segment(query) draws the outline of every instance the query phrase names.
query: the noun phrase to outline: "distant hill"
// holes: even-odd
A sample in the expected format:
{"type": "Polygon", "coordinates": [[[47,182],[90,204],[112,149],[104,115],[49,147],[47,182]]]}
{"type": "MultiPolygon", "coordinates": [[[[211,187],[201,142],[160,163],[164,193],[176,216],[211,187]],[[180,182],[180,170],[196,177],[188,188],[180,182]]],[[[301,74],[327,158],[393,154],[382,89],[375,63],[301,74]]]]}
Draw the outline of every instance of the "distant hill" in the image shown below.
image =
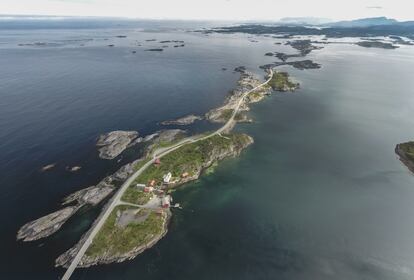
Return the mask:
{"type": "Polygon", "coordinates": [[[281,19],[280,19],[278,23],[284,24],[295,25],[321,25],[326,24],[332,22],[332,20],[326,18],[308,17],[286,17],[281,19]]]}
{"type": "Polygon", "coordinates": [[[373,18],[366,18],[354,20],[346,21],[342,21],[325,24],[326,26],[335,27],[342,27],[351,28],[360,27],[381,26],[388,25],[401,24],[397,20],[384,17],[377,17],[373,18]]]}

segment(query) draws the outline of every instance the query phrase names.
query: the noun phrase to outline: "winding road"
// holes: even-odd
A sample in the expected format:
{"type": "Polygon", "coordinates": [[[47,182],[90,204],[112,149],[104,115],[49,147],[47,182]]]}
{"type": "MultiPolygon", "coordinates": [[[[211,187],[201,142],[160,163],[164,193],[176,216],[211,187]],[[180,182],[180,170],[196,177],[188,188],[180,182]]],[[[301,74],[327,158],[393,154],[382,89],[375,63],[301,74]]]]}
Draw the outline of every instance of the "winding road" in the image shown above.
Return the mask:
{"type": "Polygon", "coordinates": [[[106,208],[104,213],[98,218],[100,220],[94,224],[94,228],[90,231],[89,235],[79,250],[61,279],[64,280],[68,280],[71,276],[89,247],[92,243],[94,238],[100,230],[116,206],[123,204],[121,198],[128,187],[150,166],[151,166],[156,158],[160,158],[181,147],[187,144],[198,142],[220,134],[232,126],[234,119],[247,95],[269,83],[273,76],[273,71],[271,68],[268,80],[243,94],[233,111],[233,113],[227,122],[222,127],[208,135],[200,137],[189,137],[167,148],[160,148],[154,151],[152,159],[146,163],[130,177],[127,179],[119,189],[110,203],[109,207],[106,208]]]}

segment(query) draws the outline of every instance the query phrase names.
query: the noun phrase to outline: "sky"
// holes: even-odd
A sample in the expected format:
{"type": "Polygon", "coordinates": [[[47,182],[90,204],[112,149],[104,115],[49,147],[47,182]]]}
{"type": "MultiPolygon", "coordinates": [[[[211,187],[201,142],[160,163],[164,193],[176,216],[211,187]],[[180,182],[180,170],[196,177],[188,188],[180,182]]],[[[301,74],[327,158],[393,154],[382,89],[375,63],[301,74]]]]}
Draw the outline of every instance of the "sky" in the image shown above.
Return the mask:
{"type": "Polygon", "coordinates": [[[401,20],[414,20],[414,5],[413,0],[0,0],[0,15],[47,15],[70,16],[101,16],[158,19],[184,19],[207,20],[277,20],[284,17],[315,17],[328,18],[334,20],[341,20],[368,17],[385,16],[401,20]]]}

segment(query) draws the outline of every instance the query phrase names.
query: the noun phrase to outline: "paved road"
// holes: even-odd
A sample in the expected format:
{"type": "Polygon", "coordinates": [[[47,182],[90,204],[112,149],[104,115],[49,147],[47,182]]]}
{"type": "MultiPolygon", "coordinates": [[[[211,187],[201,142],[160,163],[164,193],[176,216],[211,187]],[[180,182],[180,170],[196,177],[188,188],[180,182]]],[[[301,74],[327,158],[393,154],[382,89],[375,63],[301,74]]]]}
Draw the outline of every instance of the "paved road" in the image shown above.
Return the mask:
{"type": "Polygon", "coordinates": [[[153,154],[153,158],[144,165],[129,178],[127,179],[119,189],[112,200],[110,205],[106,209],[104,213],[96,224],[83,244],[65,273],[61,279],[64,280],[68,280],[76,268],[95,237],[104,224],[104,223],[117,205],[124,204],[121,200],[121,198],[128,187],[140,175],[154,162],[155,158],[161,158],[171,152],[187,144],[196,142],[210,138],[227,130],[233,123],[235,117],[238,112],[243,101],[250,93],[262,87],[268,83],[273,76],[273,71],[270,69],[270,77],[267,81],[248,91],[243,94],[233,111],[233,113],[227,122],[222,127],[208,135],[201,137],[189,137],[169,147],[157,149],[153,154]]]}

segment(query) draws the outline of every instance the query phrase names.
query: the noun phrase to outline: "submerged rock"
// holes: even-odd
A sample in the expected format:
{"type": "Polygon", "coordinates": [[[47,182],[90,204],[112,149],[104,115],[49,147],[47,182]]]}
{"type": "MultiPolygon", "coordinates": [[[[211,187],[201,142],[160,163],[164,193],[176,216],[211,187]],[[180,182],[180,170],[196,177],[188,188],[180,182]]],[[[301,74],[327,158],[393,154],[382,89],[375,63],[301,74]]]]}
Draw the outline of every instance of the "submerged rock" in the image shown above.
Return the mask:
{"type": "Polygon", "coordinates": [[[244,73],[246,72],[246,67],[244,66],[238,66],[240,67],[236,67],[234,70],[235,72],[244,73]]]}
{"type": "Polygon", "coordinates": [[[69,165],[66,169],[71,172],[75,172],[80,170],[82,167],[81,166],[77,166],[69,167],[69,165]]]}
{"type": "Polygon", "coordinates": [[[138,137],[138,132],[134,131],[113,131],[106,134],[101,135],[98,140],[96,146],[101,147],[99,150],[99,157],[103,159],[112,159],[116,157],[122,153],[134,139],[138,137]]]}
{"type": "Polygon", "coordinates": [[[53,169],[56,165],[56,163],[51,163],[53,164],[49,164],[42,167],[41,170],[42,172],[47,171],[53,169]]]}

